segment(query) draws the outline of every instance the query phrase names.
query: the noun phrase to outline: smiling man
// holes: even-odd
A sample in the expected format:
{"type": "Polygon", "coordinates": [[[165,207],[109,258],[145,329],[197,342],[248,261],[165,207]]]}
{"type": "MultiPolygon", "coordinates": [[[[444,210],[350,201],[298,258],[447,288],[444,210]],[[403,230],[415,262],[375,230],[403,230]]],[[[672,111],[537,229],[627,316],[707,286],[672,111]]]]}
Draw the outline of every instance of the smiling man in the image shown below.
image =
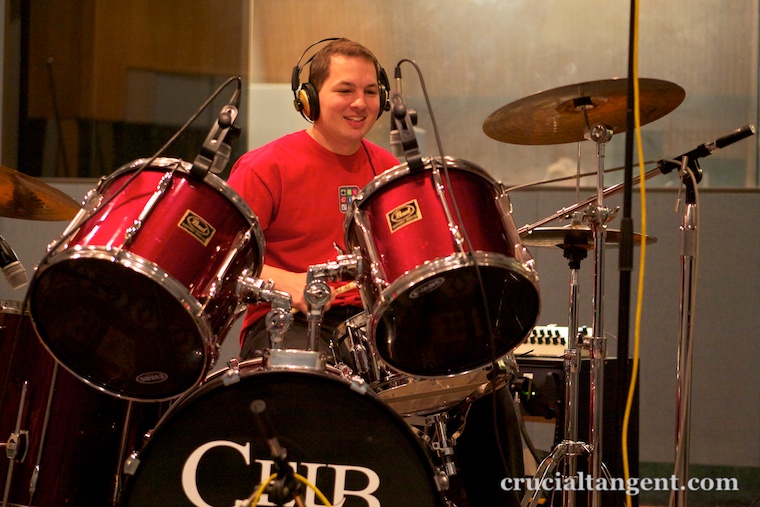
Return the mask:
{"type": "MultiPolygon", "coordinates": [[[[265,259],[260,278],[274,280],[276,289],[289,293],[298,312],[284,337],[285,348],[306,350],[308,341],[307,305],[303,295],[309,267],[337,259],[339,245],[344,245],[344,220],[352,199],[375,177],[400,163],[390,152],[366,140],[365,136],[372,128],[389,103],[388,78],[374,55],[362,45],[344,38],[327,43],[312,57],[308,82],[300,84],[301,60],[293,70],[293,87],[296,109],[312,123],[307,129],[284,136],[242,156],[233,167],[228,182],[249,204],[258,217],[266,240],[265,259]]],[[[458,505],[470,507],[515,506],[520,502],[513,491],[505,491],[498,486],[504,477],[523,477],[521,440],[509,389],[502,388],[475,401],[468,411],[466,428],[456,446],[458,467],[462,483],[448,492],[458,505]]],[[[325,352],[336,328],[364,310],[359,292],[355,289],[346,291],[333,290],[333,301],[323,314],[319,350],[325,352]]],[[[241,335],[241,359],[261,357],[270,346],[265,317],[271,306],[262,304],[248,306],[241,335]]],[[[341,445],[341,432],[350,432],[352,428],[336,428],[336,445],[341,445]]],[[[451,433],[458,430],[456,420],[451,433]]]]}
{"type": "MultiPolygon", "coordinates": [[[[335,246],[344,244],[344,219],[351,198],[377,175],[399,163],[390,152],[364,139],[388,104],[387,76],[373,53],[360,44],[346,39],[329,41],[311,60],[308,83],[294,83],[295,105],[302,115],[312,123],[307,129],[285,136],[243,155],[233,167],[228,182],[248,203],[259,218],[266,242],[265,263],[260,278],[274,280],[276,289],[292,294],[294,307],[300,311],[285,337],[285,346],[289,348],[305,348],[307,343],[306,304],[303,295],[309,266],[335,260],[338,253],[335,246]]],[[[264,324],[269,304],[249,306],[243,325],[241,357],[252,357],[269,347],[269,335],[264,324]]],[[[363,309],[359,292],[355,289],[336,296],[322,323],[325,333],[363,309]]],[[[296,65],[294,81],[303,68],[296,65]]]]}

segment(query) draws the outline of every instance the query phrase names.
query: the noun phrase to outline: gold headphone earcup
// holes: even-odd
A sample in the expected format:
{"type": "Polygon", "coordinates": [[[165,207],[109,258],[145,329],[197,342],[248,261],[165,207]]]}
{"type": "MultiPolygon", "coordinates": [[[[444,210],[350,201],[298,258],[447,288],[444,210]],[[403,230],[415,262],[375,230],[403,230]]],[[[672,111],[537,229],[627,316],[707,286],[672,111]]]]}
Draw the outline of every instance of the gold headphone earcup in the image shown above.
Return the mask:
{"type": "Polygon", "coordinates": [[[310,117],[311,108],[309,100],[309,95],[307,91],[302,86],[298,92],[297,97],[299,105],[299,109],[306,117],[310,117]]]}

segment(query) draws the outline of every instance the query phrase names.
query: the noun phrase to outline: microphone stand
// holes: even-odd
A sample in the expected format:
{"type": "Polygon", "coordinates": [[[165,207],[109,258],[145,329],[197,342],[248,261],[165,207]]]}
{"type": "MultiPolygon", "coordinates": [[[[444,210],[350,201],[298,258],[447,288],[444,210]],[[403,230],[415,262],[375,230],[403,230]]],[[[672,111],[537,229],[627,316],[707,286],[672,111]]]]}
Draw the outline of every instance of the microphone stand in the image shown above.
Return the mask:
{"type": "MultiPolygon", "coordinates": [[[[690,427],[691,407],[691,383],[693,340],[693,329],[695,305],[698,243],[699,236],[696,186],[701,179],[701,169],[695,159],[691,164],[693,179],[685,169],[690,163],[685,156],[682,162],[683,182],[686,188],[686,201],[681,219],[680,232],[681,281],[680,286],[680,334],[678,354],[677,377],[676,435],[675,456],[675,468],[674,472],[678,486],[685,484],[689,476],[690,427]]],[[[686,507],[687,503],[687,488],[676,487],[671,493],[670,506],[686,507]]]]}
{"type": "Polygon", "coordinates": [[[252,402],[250,407],[261,433],[265,436],[276,471],[276,477],[266,487],[266,492],[270,501],[280,507],[293,500],[300,507],[304,506],[303,494],[304,490],[303,485],[296,479],[294,470],[287,462],[288,456],[287,449],[281,446],[272,422],[266,410],[266,401],[258,399],[252,402]]]}

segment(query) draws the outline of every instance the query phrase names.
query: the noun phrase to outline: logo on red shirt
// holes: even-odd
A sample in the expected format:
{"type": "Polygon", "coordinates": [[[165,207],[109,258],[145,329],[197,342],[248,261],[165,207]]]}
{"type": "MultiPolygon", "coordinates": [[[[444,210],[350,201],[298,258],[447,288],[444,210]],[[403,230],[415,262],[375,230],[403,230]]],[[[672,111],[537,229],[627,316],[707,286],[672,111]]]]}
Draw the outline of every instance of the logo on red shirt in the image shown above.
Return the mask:
{"type": "Polygon", "coordinates": [[[350,205],[359,193],[360,190],[358,186],[340,186],[339,189],[339,201],[340,211],[343,213],[347,213],[350,207],[350,205]]]}

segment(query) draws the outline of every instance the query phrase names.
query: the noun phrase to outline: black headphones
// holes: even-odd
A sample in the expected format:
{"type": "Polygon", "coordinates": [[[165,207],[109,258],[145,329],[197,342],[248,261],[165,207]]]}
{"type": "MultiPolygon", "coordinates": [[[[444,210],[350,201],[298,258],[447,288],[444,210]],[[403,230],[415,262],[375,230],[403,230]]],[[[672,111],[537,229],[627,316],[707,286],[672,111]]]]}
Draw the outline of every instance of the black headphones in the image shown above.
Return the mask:
{"type": "MultiPolygon", "coordinates": [[[[309,46],[302,54],[292,72],[292,81],[291,85],[294,96],[294,105],[296,110],[299,111],[304,118],[312,122],[316,121],[319,116],[319,102],[318,93],[314,86],[309,82],[300,83],[300,75],[304,68],[312,62],[314,54],[301,66],[301,62],[308,51],[315,46],[322,43],[332,41],[339,40],[339,38],[327,38],[316,42],[309,46]]],[[[378,119],[384,111],[390,110],[390,104],[389,97],[390,83],[386,71],[378,65],[377,74],[378,72],[379,98],[380,105],[378,119]]]]}

